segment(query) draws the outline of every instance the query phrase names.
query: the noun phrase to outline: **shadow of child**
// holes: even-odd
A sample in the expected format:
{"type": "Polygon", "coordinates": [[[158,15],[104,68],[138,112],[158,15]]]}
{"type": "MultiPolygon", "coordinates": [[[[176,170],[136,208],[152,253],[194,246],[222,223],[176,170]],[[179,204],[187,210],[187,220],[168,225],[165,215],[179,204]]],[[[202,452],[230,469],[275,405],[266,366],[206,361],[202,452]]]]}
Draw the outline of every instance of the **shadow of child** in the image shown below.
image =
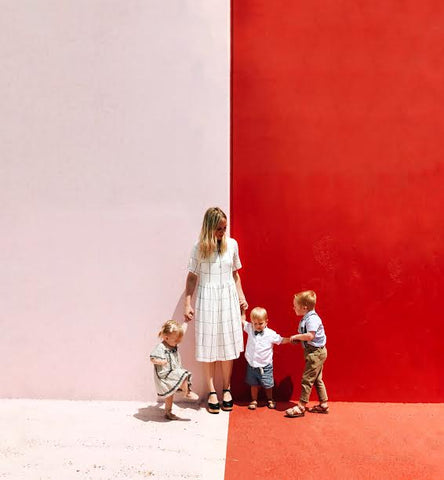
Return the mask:
{"type": "MultiPolygon", "coordinates": [[[[133,417],[141,421],[146,422],[156,422],[163,423],[171,421],[171,420],[165,417],[165,411],[163,407],[162,408],[163,402],[158,402],[157,405],[150,406],[138,409],[138,412],[133,415],[133,417]]],[[[199,410],[200,406],[196,404],[192,404],[185,402],[178,401],[173,403],[177,404],[181,407],[181,411],[179,412],[176,411],[177,421],[191,421],[190,418],[181,417],[180,415],[186,413],[182,410],[187,409],[199,410]]]]}

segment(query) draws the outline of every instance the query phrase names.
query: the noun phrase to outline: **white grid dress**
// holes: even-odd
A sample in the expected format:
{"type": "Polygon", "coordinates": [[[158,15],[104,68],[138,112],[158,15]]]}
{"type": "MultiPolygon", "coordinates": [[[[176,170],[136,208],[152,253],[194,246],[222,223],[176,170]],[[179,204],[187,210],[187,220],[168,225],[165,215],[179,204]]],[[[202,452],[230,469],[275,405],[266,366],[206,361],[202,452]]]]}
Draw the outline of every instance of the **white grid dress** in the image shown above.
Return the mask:
{"type": "Polygon", "coordinates": [[[198,243],[194,246],[189,263],[189,271],[197,275],[198,279],[195,312],[196,361],[209,362],[230,360],[238,358],[243,349],[243,335],[240,314],[239,298],[233,276],[233,272],[241,268],[241,263],[239,258],[237,242],[231,238],[227,238],[227,251],[223,254],[213,253],[209,259],[201,260],[198,254],[198,243]]]}

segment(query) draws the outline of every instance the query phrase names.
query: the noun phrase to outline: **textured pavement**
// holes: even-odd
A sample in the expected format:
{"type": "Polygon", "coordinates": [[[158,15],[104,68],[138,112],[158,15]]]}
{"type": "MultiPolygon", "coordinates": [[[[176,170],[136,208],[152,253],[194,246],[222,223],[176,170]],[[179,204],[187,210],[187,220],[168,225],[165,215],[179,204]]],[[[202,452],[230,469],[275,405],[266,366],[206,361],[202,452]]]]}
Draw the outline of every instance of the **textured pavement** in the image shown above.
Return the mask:
{"type": "Polygon", "coordinates": [[[204,408],[191,404],[176,404],[174,412],[183,419],[179,421],[168,421],[163,418],[163,404],[137,402],[21,400],[0,400],[0,479],[17,480],[93,480],[184,479],[223,480],[224,476],[227,434],[229,414],[222,412],[218,415],[209,415],[204,408]]]}

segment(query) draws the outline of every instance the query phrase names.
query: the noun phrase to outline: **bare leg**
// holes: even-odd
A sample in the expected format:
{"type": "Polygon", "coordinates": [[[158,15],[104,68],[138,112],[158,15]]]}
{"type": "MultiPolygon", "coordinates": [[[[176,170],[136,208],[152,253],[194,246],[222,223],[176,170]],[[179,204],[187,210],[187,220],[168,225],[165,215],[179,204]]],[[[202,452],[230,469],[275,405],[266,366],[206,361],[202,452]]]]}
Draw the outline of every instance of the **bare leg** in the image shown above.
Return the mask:
{"type": "Polygon", "coordinates": [[[183,383],[181,384],[180,388],[185,396],[189,391],[188,379],[185,379],[183,383]]]}
{"type": "Polygon", "coordinates": [[[259,386],[255,385],[252,385],[251,388],[251,400],[257,402],[259,389],[259,386]]]}
{"type": "Polygon", "coordinates": [[[178,418],[177,416],[172,413],[173,399],[173,394],[165,399],[165,417],[170,420],[177,420],[178,418]]]}
{"type": "Polygon", "coordinates": [[[173,397],[172,395],[166,398],[165,399],[165,411],[170,411],[172,410],[173,402],[173,397]]]}
{"type": "Polygon", "coordinates": [[[248,409],[253,410],[255,410],[257,407],[257,403],[259,388],[261,388],[257,385],[251,385],[250,389],[251,393],[251,399],[248,409]]]}
{"type": "Polygon", "coordinates": [[[189,378],[186,378],[182,384],[181,383],[181,388],[184,398],[184,399],[189,400],[195,401],[199,399],[199,397],[196,393],[191,390],[189,378]]]}
{"type": "MultiPolygon", "coordinates": [[[[226,361],[221,361],[222,374],[223,380],[223,389],[225,390],[230,390],[231,386],[231,379],[233,363],[233,360],[228,360],[226,361]]],[[[227,402],[228,402],[233,399],[232,398],[231,394],[229,391],[225,391],[223,394],[223,400],[227,402]]]]}
{"type": "Polygon", "coordinates": [[[265,390],[267,401],[267,405],[269,409],[275,409],[276,407],[276,403],[273,399],[273,388],[267,388],[265,390]]]}
{"type": "MultiPolygon", "coordinates": [[[[203,362],[203,366],[205,381],[207,386],[208,392],[215,392],[214,380],[216,363],[214,362],[203,362]]],[[[217,394],[213,394],[208,397],[208,402],[216,404],[218,401],[217,394]]]]}

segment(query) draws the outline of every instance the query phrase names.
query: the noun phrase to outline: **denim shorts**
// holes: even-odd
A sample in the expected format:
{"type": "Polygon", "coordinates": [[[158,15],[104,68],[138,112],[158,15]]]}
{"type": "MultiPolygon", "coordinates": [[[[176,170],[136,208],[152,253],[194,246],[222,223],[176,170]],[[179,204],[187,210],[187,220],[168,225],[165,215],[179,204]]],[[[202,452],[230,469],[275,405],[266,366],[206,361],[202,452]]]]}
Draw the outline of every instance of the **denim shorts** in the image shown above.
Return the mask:
{"type": "Polygon", "coordinates": [[[266,389],[274,387],[273,369],[273,365],[269,364],[264,367],[253,367],[247,363],[246,379],[246,383],[252,386],[261,386],[266,389]]]}

